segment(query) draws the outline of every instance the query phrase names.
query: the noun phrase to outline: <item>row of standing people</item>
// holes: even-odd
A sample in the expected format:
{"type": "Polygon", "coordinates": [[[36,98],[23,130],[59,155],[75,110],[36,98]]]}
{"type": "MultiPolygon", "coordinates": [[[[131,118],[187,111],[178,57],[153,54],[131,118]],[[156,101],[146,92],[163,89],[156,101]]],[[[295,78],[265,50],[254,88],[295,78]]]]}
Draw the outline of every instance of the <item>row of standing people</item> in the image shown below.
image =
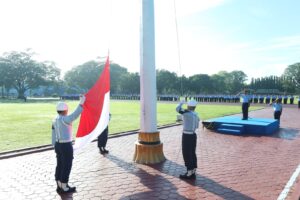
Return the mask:
{"type": "MultiPolygon", "coordinates": [[[[234,95],[186,95],[185,97],[184,95],[185,101],[187,101],[193,99],[194,99],[198,102],[208,102],[229,103],[239,103],[241,99],[240,96],[234,95]]],[[[249,102],[251,103],[268,104],[272,102],[276,99],[283,104],[294,104],[295,99],[293,95],[249,95],[249,102]]],[[[111,99],[116,100],[140,100],[140,95],[138,94],[111,94],[111,99]]],[[[179,101],[180,97],[179,95],[157,95],[157,101],[170,101],[175,102],[179,101]]],[[[59,98],[62,100],[78,100],[80,95],[76,95],[72,94],[74,95],[64,95],[59,98]]]]}
{"type": "MultiPolygon", "coordinates": [[[[194,99],[199,102],[210,102],[229,103],[239,103],[240,101],[240,95],[196,95],[194,96],[186,97],[186,101],[188,99],[194,99]]],[[[252,103],[268,104],[276,99],[278,99],[278,101],[284,104],[294,104],[294,99],[295,99],[293,95],[255,95],[251,94],[253,95],[249,95],[249,102],[252,103]]]]}
{"type": "MultiPolygon", "coordinates": [[[[114,100],[140,100],[140,95],[138,94],[111,94],[110,98],[114,100]]],[[[178,101],[180,97],[177,95],[157,95],[157,101],[178,101]]]]}

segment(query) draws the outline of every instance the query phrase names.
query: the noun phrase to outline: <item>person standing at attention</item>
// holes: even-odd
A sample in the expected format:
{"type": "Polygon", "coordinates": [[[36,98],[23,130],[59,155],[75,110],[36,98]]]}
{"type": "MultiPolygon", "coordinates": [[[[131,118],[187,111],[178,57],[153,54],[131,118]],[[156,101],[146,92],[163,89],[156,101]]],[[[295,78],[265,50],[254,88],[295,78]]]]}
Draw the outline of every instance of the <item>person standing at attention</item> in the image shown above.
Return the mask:
{"type": "Polygon", "coordinates": [[[69,177],[71,171],[73,158],[72,134],[72,122],[79,117],[83,109],[83,105],[85,101],[85,96],[81,96],[79,104],[75,111],[72,114],[68,115],[68,105],[64,102],[59,102],[56,107],[57,113],[58,113],[57,117],[53,120],[52,127],[52,143],[54,146],[55,151],[57,160],[57,163],[55,173],[55,178],[57,185],[56,191],[59,193],[69,193],[76,192],[76,187],[71,187],[68,185],[69,177]]]}
{"type": "Polygon", "coordinates": [[[182,145],[182,152],[185,165],[188,171],[184,174],[180,174],[179,178],[184,179],[195,179],[196,177],[195,173],[196,173],[197,164],[196,147],[197,140],[197,136],[195,132],[199,125],[199,119],[198,115],[195,111],[197,103],[198,102],[194,100],[190,100],[187,104],[187,109],[183,109],[182,106],[184,103],[184,101],[181,101],[176,108],[176,111],[182,115],[183,123],[182,145]]]}
{"type": "MultiPolygon", "coordinates": [[[[108,137],[108,125],[98,137],[97,140],[97,145],[100,151],[100,154],[105,154],[109,153],[109,151],[105,149],[107,143],[108,137]]],[[[111,114],[109,114],[109,121],[111,118],[111,114]]]]}
{"type": "Polygon", "coordinates": [[[239,94],[242,99],[242,110],[243,116],[242,120],[248,120],[248,114],[250,103],[250,96],[248,90],[244,89],[244,93],[240,92],[236,95],[239,96],[239,94]]]}
{"type": "Polygon", "coordinates": [[[280,125],[280,117],[282,113],[282,106],[281,102],[277,99],[273,102],[269,104],[273,106],[274,114],[274,119],[278,120],[278,121],[280,125]]]}

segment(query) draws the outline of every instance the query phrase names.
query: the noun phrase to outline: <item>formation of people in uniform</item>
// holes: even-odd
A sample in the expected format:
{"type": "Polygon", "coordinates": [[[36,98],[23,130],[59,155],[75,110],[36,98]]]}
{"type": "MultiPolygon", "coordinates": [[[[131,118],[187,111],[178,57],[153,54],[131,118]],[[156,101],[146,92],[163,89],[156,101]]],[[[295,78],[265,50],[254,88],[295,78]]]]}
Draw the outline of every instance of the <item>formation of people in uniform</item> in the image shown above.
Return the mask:
{"type": "MultiPolygon", "coordinates": [[[[197,100],[195,101],[200,102],[205,102],[210,103],[208,102],[227,103],[239,103],[240,101],[240,96],[233,94],[199,94],[197,95],[184,95],[185,102],[191,99],[197,100]]],[[[250,94],[249,92],[249,103],[260,104],[268,104],[272,102],[276,99],[283,104],[294,104],[294,99],[295,99],[293,95],[289,95],[267,94],[250,94]]],[[[116,100],[140,100],[140,95],[138,94],[111,94],[111,99],[116,100]]],[[[159,94],[158,96],[157,94],[157,101],[166,101],[177,102],[179,101],[180,97],[179,95],[171,95],[173,94],[163,95],[159,94]]],[[[72,95],[68,97],[64,95],[62,99],[74,99],[75,97],[76,96],[72,95]]]]}

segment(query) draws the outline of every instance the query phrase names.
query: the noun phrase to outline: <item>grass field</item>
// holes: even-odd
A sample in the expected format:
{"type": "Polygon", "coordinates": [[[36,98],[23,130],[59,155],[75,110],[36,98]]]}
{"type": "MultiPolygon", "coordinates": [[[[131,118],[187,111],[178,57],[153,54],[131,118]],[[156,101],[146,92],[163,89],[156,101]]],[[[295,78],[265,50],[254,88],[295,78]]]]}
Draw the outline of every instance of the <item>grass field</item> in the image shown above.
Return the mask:
{"type": "MultiPolygon", "coordinates": [[[[35,102],[29,102],[25,103],[21,102],[4,102],[0,103],[0,152],[35,146],[49,144],[51,143],[51,124],[52,120],[56,115],[55,109],[57,101],[35,102]]],[[[109,132],[112,134],[132,130],[139,129],[139,121],[140,105],[138,101],[111,101],[110,109],[112,116],[109,126],[109,132]]],[[[232,106],[230,105],[201,105],[197,106],[197,111],[201,119],[205,119],[232,114],[241,112],[240,104],[232,106]]],[[[168,103],[158,103],[157,110],[157,115],[158,125],[170,124],[175,122],[177,113],[175,112],[176,104],[168,103]]],[[[68,102],[71,112],[75,109],[78,104],[77,100],[68,102]]],[[[76,120],[73,124],[73,132],[75,135],[79,120],[76,120]]],[[[250,107],[250,110],[258,109],[262,107],[250,107]]]]}

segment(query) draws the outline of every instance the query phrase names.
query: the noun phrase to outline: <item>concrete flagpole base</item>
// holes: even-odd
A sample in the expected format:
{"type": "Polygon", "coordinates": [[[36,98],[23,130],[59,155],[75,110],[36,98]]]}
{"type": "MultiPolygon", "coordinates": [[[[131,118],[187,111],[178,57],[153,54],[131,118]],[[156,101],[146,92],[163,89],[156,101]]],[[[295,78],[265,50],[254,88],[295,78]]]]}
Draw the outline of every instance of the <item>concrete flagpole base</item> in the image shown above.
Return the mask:
{"type": "Polygon", "coordinates": [[[159,163],[166,160],[166,159],[163,153],[163,145],[160,141],[159,132],[151,133],[144,133],[140,132],[138,136],[138,140],[135,144],[135,151],[133,161],[140,164],[152,164],[159,163]]]}

